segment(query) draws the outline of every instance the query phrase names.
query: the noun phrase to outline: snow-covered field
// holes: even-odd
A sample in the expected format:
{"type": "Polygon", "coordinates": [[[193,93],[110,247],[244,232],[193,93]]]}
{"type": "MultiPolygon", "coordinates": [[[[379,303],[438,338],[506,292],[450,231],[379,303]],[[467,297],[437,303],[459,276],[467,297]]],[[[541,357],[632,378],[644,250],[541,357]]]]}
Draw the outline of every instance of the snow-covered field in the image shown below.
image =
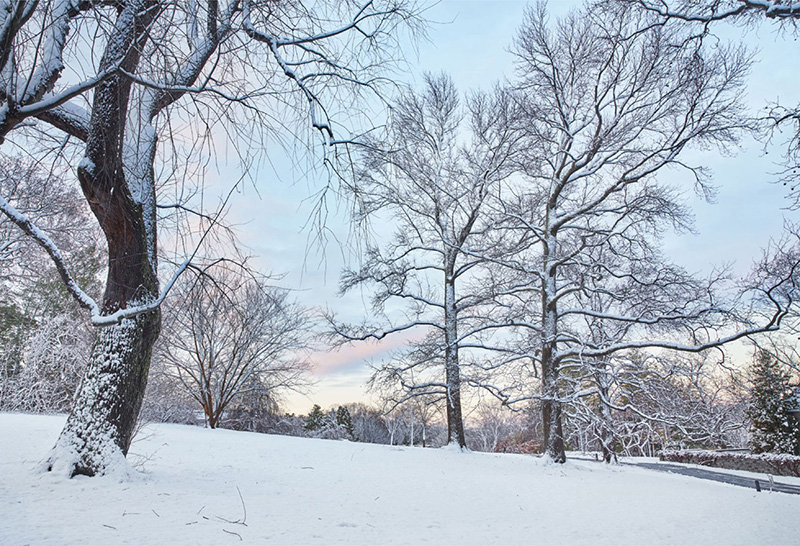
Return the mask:
{"type": "Polygon", "coordinates": [[[354,544],[800,544],[800,496],[763,492],[631,467],[607,466],[587,460],[552,466],[535,457],[381,446],[337,441],[314,440],[169,425],[149,425],[137,438],[130,458],[142,475],[121,482],[118,478],[78,478],[70,480],[32,470],[54,442],[65,418],[0,413],[0,544],[354,544]]]}

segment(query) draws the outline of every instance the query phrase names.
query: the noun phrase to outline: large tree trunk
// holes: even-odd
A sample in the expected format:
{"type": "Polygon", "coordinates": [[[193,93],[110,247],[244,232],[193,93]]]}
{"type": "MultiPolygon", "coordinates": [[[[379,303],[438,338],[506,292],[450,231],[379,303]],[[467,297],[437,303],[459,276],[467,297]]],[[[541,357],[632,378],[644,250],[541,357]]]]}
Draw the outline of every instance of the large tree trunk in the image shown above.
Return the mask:
{"type": "Polygon", "coordinates": [[[545,452],[555,463],[564,463],[566,459],[563,437],[561,413],[562,409],[558,391],[558,368],[552,364],[552,349],[550,343],[545,343],[542,353],[542,410],[545,452]]]}
{"type": "MultiPolygon", "coordinates": [[[[160,310],[154,310],[114,325],[98,329],[89,364],[71,414],[48,462],[48,468],[69,475],[101,475],[116,471],[130,446],[145,390],[153,345],[160,332],[160,310]]],[[[152,238],[145,227],[140,207],[131,198],[124,184],[120,184],[96,212],[106,235],[109,251],[109,267],[102,312],[109,314],[121,309],[148,303],[158,297],[158,281],[148,249],[152,238]]],[[[81,173],[82,182],[86,173],[81,173]]]]}
{"type": "Polygon", "coordinates": [[[158,334],[161,316],[157,310],[100,330],[92,350],[91,359],[72,411],[52,453],[47,462],[47,469],[67,475],[103,475],[127,469],[123,460],[129,449],[140,409],[147,380],[152,346],[158,334]]]}
{"type": "Polygon", "coordinates": [[[460,391],[460,371],[458,358],[457,313],[455,298],[455,288],[454,281],[448,277],[445,282],[445,370],[447,419],[448,429],[448,444],[458,444],[460,448],[465,448],[466,444],[462,413],[460,391]]]}
{"type": "MultiPolygon", "coordinates": [[[[127,454],[143,399],[153,346],[160,332],[160,310],[156,309],[114,325],[98,329],[89,364],[73,408],[66,425],[48,462],[48,470],[57,470],[70,476],[105,474],[111,471],[115,461],[127,454]]],[[[134,202],[121,184],[102,208],[101,224],[106,234],[109,251],[109,267],[102,312],[109,314],[118,310],[148,303],[158,297],[158,282],[149,250],[151,236],[145,228],[140,208],[134,202]]]]}
{"type": "Polygon", "coordinates": [[[566,460],[561,417],[562,409],[558,389],[559,366],[555,356],[558,331],[558,325],[556,271],[554,256],[557,242],[555,235],[551,233],[547,239],[542,296],[542,328],[543,338],[541,354],[542,382],[542,413],[545,448],[545,452],[555,463],[564,463],[566,460]]]}
{"type": "MultiPolygon", "coordinates": [[[[78,169],[78,176],[84,194],[106,237],[108,248],[108,274],[102,309],[103,314],[112,314],[118,310],[150,303],[158,297],[154,186],[145,184],[140,180],[127,180],[123,163],[126,122],[132,81],[122,74],[116,74],[96,87],[85,157],[78,169]]],[[[52,453],[46,462],[46,468],[69,475],[103,475],[117,470],[130,445],[144,394],[153,344],[160,332],[160,311],[155,310],[98,330],[89,365],[72,411],[52,453]]],[[[149,26],[158,11],[153,0],[130,0],[119,13],[116,26],[109,38],[101,65],[102,70],[119,65],[129,73],[135,73],[149,26]]],[[[145,177],[152,181],[152,155],[145,177]]]]}

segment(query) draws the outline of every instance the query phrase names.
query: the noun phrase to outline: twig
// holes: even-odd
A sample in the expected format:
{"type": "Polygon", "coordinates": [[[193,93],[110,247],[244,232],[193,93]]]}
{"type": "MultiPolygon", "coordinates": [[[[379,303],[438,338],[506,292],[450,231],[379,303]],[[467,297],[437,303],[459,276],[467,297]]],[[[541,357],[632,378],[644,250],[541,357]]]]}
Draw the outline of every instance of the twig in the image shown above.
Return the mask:
{"type": "Polygon", "coordinates": [[[238,533],[231,531],[229,531],[223,528],[222,530],[227,533],[230,534],[237,536],[240,540],[241,541],[243,541],[242,536],[238,533]]]}
{"type": "Polygon", "coordinates": [[[246,506],[242,495],[240,490],[238,486],[236,486],[237,491],[239,495],[242,506],[243,512],[243,516],[241,519],[233,521],[219,516],[214,516],[221,521],[232,524],[238,524],[242,525],[247,526],[246,521],[246,517],[247,515],[246,510],[246,506]]]}
{"type": "Polygon", "coordinates": [[[246,506],[242,495],[240,490],[238,486],[236,486],[237,492],[240,498],[240,499],[242,506],[243,512],[243,516],[239,523],[243,524],[241,525],[246,525],[246,517],[247,515],[246,510],[246,506]]]}

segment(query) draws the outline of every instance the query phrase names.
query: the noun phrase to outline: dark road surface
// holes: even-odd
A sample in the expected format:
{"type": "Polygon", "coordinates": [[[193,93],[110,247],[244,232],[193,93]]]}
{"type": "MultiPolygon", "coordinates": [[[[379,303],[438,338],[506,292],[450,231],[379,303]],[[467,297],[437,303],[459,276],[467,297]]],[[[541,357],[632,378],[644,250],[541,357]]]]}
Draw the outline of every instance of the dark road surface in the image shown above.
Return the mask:
{"type": "MultiPolygon", "coordinates": [[[[687,467],[665,463],[623,463],[644,468],[654,470],[674,473],[698,478],[711,480],[754,489],[756,489],[755,479],[747,477],[723,473],[704,469],[687,467]]],[[[800,486],[776,482],[772,486],[772,491],[793,494],[800,494],[800,486]]],[[[770,491],[770,485],[769,481],[766,477],[758,479],[762,491],[770,491]]]]}

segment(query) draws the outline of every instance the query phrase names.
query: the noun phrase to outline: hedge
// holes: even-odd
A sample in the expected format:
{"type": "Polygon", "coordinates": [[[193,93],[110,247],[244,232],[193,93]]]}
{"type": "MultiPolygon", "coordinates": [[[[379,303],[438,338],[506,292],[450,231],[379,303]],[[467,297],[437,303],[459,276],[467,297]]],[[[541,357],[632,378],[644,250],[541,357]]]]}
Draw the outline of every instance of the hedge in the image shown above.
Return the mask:
{"type": "Polygon", "coordinates": [[[691,450],[664,450],[659,453],[659,460],[664,461],[675,462],[730,469],[785,476],[795,476],[800,477],[800,456],[767,453],[761,454],[756,454],[691,450]]]}

